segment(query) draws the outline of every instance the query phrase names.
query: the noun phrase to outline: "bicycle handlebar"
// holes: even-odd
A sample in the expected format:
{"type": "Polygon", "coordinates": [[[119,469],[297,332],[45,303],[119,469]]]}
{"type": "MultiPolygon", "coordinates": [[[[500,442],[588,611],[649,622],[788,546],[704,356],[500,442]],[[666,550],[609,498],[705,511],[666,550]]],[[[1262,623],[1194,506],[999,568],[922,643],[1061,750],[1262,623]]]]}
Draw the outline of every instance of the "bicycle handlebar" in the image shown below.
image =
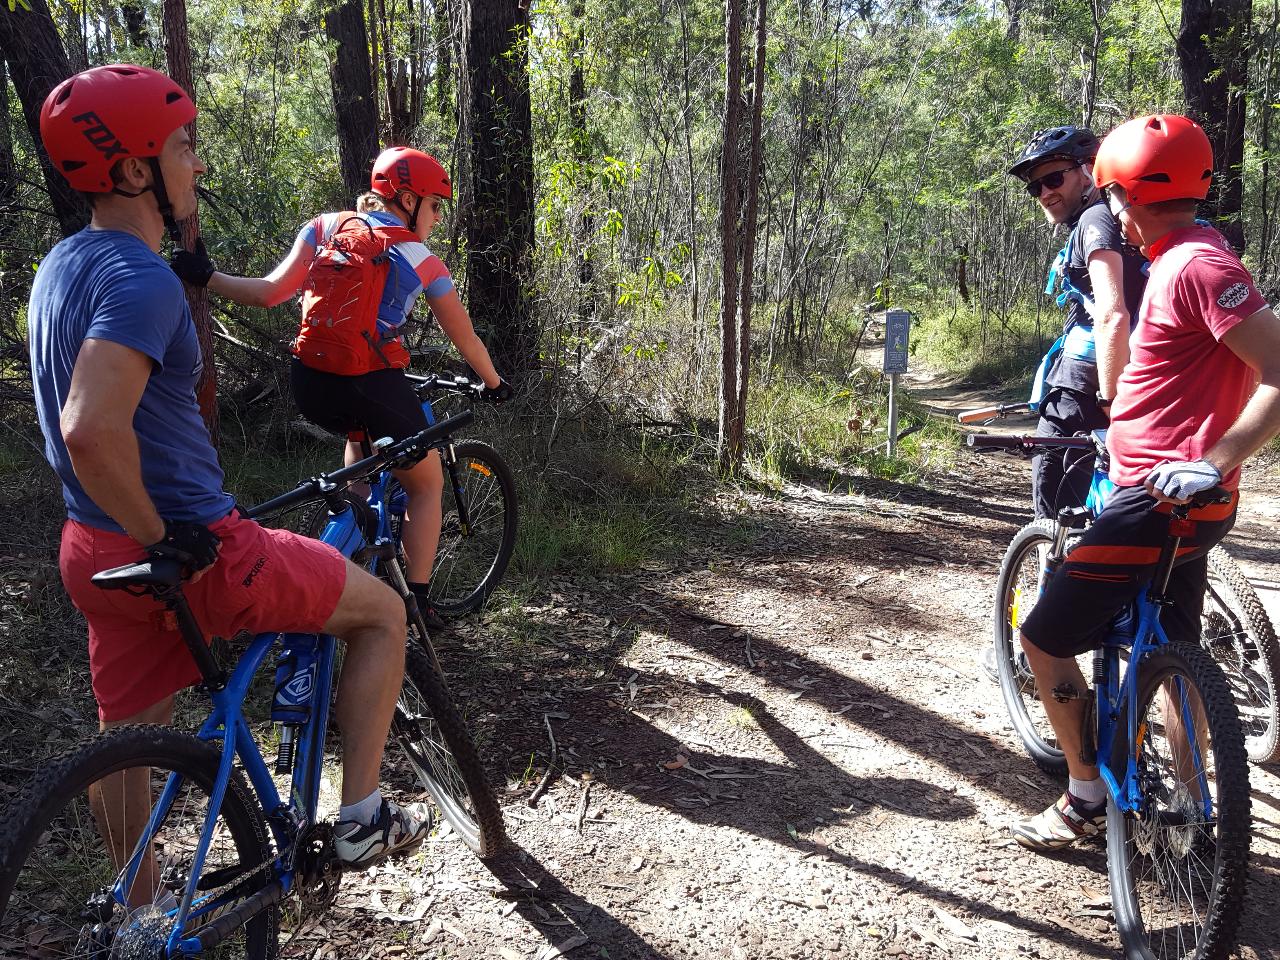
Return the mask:
{"type": "Polygon", "coordinates": [[[985,422],[1013,415],[1027,414],[1031,412],[1029,402],[1021,402],[1010,404],[1002,404],[990,407],[961,412],[956,416],[959,423],[976,423],[985,422]]]}
{"type": "Polygon", "coordinates": [[[1093,438],[1085,436],[1061,437],[1053,437],[1030,435],[1018,435],[1010,436],[986,434],[968,434],[965,443],[976,451],[981,452],[997,449],[1007,449],[1025,453],[1034,453],[1041,448],[1078,449],[1097,449],[1097,443],[1093,438]]]}
{"type": "Polygon", "coordinates": [[[465,376],[460,375],[452,377],[438,376],[425,376],[405,373],[406,378],[413,383],[415,392],[421,399],[426,394],[438,392],[445,393],[451,393],[469,396],[473,399],[479,398],[484,388],[484,384],[474,382],[465,376]]]}
{"type": "Polygon", "coordinates": [[[295,507],[344,488],[357,481],[373,475],[388,467],[400,467],[418,462],[432,449],[448,439],[449,434],[470,424],[474,418],[474,411],[464,410],[405,439],[379,450],[370,456],[333,472],[305,481],[292,490],[248,509],[246,513],[249,518],[255,519],[295,507]]]}

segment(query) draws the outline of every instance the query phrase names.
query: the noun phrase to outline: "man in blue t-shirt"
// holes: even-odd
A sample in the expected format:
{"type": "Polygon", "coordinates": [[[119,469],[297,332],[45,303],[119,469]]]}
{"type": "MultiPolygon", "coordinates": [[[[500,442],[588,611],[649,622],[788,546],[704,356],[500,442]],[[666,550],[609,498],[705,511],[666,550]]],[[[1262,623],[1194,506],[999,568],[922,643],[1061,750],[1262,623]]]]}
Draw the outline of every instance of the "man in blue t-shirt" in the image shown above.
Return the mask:
{"type": "MultiPolygon", "coordinates": [[[[37,270],[28,311],[33,382],[48,458],[62,482],[67,512],[59,563],[68,593],[88,623],[91,678],[103,729],[129,723],[169,723],[175,692],[200,678],[180,635],[154,599],[98,590],[89,581],[96,572],[147,557],[177,559],[192,574],[183,593],[206,635],[231,636],[241,630],[323,632],[340,636],[349,644],[335,711],[343,736],[342,806],[334,833],[339,856],[356,868],[420,842],[430,830],[430,815],[419,804],[403,808],[382,798],[377,786],[381,757],[403,676],[405,609],[395,592],[326,545],[286,531],[264,529],[236,512],[195,399],[202,358],[182,285],[158,253],[167,228],[196,211],[195,179],[204,171],[185,129],[197,112],[187,94],[164,74],[129,64],[87,70],[54,87],[40,113],[41,138],[55,166],[93,206],[91,225],[56,245],[37,270]]],[[[129,805],[150,806],[145,769],[128,772],[123,796],[103,800],[109,824],[129,805]]],[[[163,894],[154,863],[147,863],[129,893],[131,904],[150,903],[163,894]]],[[[124,828],[110,832],[113,856],[121,863],[132,845],[124,828]]]]}

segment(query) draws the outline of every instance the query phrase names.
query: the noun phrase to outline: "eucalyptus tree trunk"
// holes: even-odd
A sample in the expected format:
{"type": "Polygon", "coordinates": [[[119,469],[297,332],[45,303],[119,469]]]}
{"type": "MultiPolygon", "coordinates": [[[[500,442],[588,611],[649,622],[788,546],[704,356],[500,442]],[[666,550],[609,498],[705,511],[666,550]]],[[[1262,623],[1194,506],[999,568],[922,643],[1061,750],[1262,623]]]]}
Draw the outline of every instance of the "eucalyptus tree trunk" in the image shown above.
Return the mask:
{"type": "Polygon", "coordinates": [[[520,0],[470,0],[465,49],[469,94],[465,102],[465,127],[470,158],[470,205],[467,218],[468,305],[475,323],[491,328],[490,353],[505,376],[533,370],[537,362],[537,335],[530,297],[534,238],[532,121],[528,69],[528,7],[520,0]]]}
{"type": "MultiPolygon", "coordinates": [[[[219,425],[217,401],[217,371],[215,361],[213,327],[207,288],[183,284],[196,331],[202,357],[202,372],[196,388],[197,400],[212,442],[217,445],[219,437],[219,425]]],[[[193,85],[186,5],[185,0],[163,0],[163,26],[169,75],[196,102],[196,97],[193,85]]],[[[200,232],[198,211],[180,222],[183,247],[193,249],[200,232]]],[[[186,127],[193,146],[198,153],[198,146],[195,119],[186,127]]]]}
{"type": "Polygon", "coordinates": [[[1182,0],[1182,16],[1177,45],[1182,84],[1191,116],[1203,126],[1213,146],[1215,165],[1213,187],[1208,199],[1209,213],[1235,248],[1244,249],[1244,230],[1241,215],[1243,200],[1243,165],[1249,56],[1251,52],[1252,0],[1182,0]]]}
{"type": "Polygon", "coordinates": [[[145,10],[141,0],[123,0],[120,5],[121,13],[131,45],[138,47],[149,47],[151,42],[150,35],[146,25],[145,10]]]}
{"type": "Polygon", "coordinates": [[[358,0],[344,0],[324,15],[325,34],[338,45],[330,69],[339,143],[339,154],[343,183],[351,200],[368,189],[371,166],[379,151],[377,98],[373,88],[369,43],[362,3],[358,0]]]}
{"type": "Polygon", "coordinates": [[[584,328],[595,314],[594,265],[592,240],[595,233],[595,220],[591,211],[592,205],[587,195],[590,181],[587,169],[592,157],[592,140],[587,121],[587,95],[584,63],[587,57],[585,0],[571,0],[570,17],[573,23],[570,49],[572,58],[569,87],[569,112],[573,153],[576,166],[575,181],[578,187],[578,198],[582,205],[578,226],[578,316],[580,325],[584,328]]]}
{"type": "Polygon", "coordinates": [[[723,122],[723,142],[720,167],[721,181],[721,228],[722,250],[721,285],[721,362],[718,455],[721,472],[735,475],[742,465],[741,431],[735,432],[738,402],[738,356],[737,303],[739,292],[739,260],[738,227],[740,204],[738,160],[741,120],[741,0],[725,0],[725,92],[723,122]]]}
{"type": "Polygon", "coordinates": [[[76,232],[88,222],[89,212],[85,204],[62,176],[54,170],[43,147],[39,131],[39,111],[50,90],[72,73],[68,58],[45,0],[27,0],[26,6],[19,4],[14,11],[0,10],[0,54],[8,62],[9,74],[22,106],[24,117],[36,147],[50,200],[64,236],[76,232]]]}
{"type": "Polygon", "coordinates": [[[451,87],[454,41],[449,8],[450,0],[435,0],[434,14],[435,72],[436,91],[435,96],[437,113],[442,121],[454,118],[454,104],[451,94],[451,87]]]}
{"type": "Polygon", "coordinates": [[[751,352],[751,333],[754,267],[762,159],[762,115],[766,64],[767,0],[757,0],[755,32],[756,46],[752,87],[749,173],[746,188],[742,235],[742,267],[738,315],[738,331],[739,363],[737,391],[737,408],[731,436],[736,446],[739,470],[741,466],[746,421],[751,352]]]}
{"type": "Polygon", "coordinates": [[[4,59],[0,56],[0,241],[4,238],[13,227],[12,214],[10,204],[16,191],[16,170],[12,131],[9,120],[8,74],[4,59]]]}

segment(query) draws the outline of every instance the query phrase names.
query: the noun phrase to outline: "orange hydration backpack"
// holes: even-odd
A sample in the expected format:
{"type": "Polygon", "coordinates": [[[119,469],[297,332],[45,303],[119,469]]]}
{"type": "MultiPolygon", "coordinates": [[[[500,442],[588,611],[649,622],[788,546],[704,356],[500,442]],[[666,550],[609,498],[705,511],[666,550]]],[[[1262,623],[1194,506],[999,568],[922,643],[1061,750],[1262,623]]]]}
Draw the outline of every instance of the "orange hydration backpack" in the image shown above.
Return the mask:
{"type": "Polygon", "coordinates": [[[394,338],[380,341],[376,318],[391,266],[391,246],[403,242],[419,242],[418,235],[402,226],[384,226],[354,212],[343,213],[335,231],[318,245],[303,294],[301,326],[290,350],[308,367],[333,374],[356,376],[380,369],[407,366],[408,355],[394,338]]]}

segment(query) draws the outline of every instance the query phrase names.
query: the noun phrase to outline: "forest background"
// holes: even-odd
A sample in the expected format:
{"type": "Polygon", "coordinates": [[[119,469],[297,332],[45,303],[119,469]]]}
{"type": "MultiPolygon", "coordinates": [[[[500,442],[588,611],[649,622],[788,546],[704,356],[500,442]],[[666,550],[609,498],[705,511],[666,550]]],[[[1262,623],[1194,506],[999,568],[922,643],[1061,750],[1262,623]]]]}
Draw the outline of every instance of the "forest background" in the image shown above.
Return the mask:
{"type": "MultiPolygon", "coordinates": [[[[405,142],[437,154],[455,174],[455,203],[430,243],[450,267],[500,367],[520,388],[520,402],[483,420],[522,474],[524,517],[518,573],[529,579],[562,563],[627,565],[674,541],[673,505],[703,496],[714,466],[771,483],[823,464],[915,478],[954,457],[955,439],[935,423],[906,439],[894,460],[883,455],[885,385],[877,367],[857,362],[870,311],[899,306],[914,313],[913,364],[955,371],[1017,392],[1062,321],[1042,285],[1047,264],[1062,242],[1006,168],[1035,130],[1062,123],[1090,124],[1099,134],[1142,112],[1191,112],[1214,138],[1219,176],[1206,211],[1240,247],[1269,299],[1280,290],[1275,239],[1280,200],[1272,163],[1280,97],[1280,0],[1005,0],[1001,3],[839,0],[347,0],[193,0],[0,0],[0,465],[8,482],[2,555],[51,561],[60,512],[56,487],[41,459],[26,359],[24,306],[42,256],[86,214],[45,161],[32,133],[40,100],[60,78],[95,64],[125,61],[171,70],[198,102],[197,143],[216,202],[204,205],[198,228],[224,271],[260,275],[279,261],[302,223],[321,211],[349,208],[381,146],[405,142]]],[[[334,456],[333,445],[298,432],[282,376],[297,303],[257,312],[191,294],[197,320],[216,359],[203,395],[235,491],[250,500],[279,490],[334,456]]],[[[415,341],[439,339],[421,309],[415,341]]]]}

